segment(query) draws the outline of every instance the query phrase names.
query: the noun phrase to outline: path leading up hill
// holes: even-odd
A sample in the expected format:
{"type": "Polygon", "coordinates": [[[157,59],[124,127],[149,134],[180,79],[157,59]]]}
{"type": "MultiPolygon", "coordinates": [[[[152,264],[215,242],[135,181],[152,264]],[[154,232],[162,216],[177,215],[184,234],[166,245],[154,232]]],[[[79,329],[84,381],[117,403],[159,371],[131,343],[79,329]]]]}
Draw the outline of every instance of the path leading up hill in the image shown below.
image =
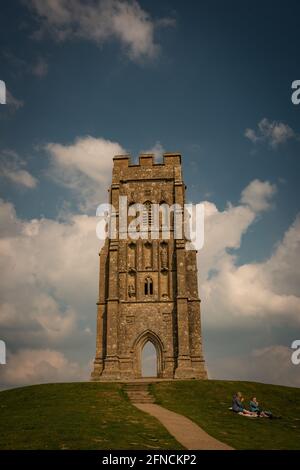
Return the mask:
{"type": "Polygon", "coordinates": [[[219,441],[208,434],[191,420],[179,414],[168,410],[159,405],[152,403],[135,403],[135,406],[142,411],[148,413],[158,419],[175,439],[183,445],[186,449],[193,450],[234,450],[229,446],[219,441]]]}
{"type": "Polygon", "coordinates": [[[207,433],[200,427],[191,420],[180,414],[176,413],[154,403],[155,399],[149,390],[150,383],[144,382],[143,383],[133,382],[125,385],[124,389],[132,402],[138,409],[147,413],[159,420],[172,436],[187,449],[192,450],[232,450],[232,447],[225,444],[214,438],[207,433]]]}

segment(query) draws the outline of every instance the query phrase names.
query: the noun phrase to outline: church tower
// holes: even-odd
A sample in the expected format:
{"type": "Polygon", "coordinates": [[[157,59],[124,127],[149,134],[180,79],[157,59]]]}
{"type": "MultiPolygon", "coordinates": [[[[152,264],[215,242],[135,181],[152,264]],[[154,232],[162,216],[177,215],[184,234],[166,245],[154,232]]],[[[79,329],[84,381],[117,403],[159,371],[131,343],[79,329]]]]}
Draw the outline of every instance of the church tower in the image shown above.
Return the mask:
{"type": "MultiPolygon", "coordinates": [[[[131,163],[129,155],[114,156],[110,201],[116,210],[117,231],[114,238],[107,238],[100,252],[100,268],[96,350],[92,380],[133,380],[142,377],[142,352],[146,342],[151,342],[155,348],[157,361],[157,376],[161,378],[207,379],[202,350],[200,311],[200,300],[198,296],[196,250],[187,250],[184,236],[175,239],[172,224],[169,239],[164,239],[160,236],[152,238],[150,232],[146,238],[133,239],[130,235],[122,236],[119,221],[120,209],[119,204],[120,196],[127,196],[128,208],[135,204],[143,204],[142,219],[151,226],[153,219],[152,204],[171,206],[177,204],[183,207],[185,199],[185,186],[182,178],[181,159],[180,153],[168,153],[163,155],[163,163],[155,163],[153,155],[147,154],[140,155],[138,164],[131,163]]],[[[130,211],[127,222],[130,223],[130,211]]],[[[162,228],[159,224],[159,236],[162,228]]]]}

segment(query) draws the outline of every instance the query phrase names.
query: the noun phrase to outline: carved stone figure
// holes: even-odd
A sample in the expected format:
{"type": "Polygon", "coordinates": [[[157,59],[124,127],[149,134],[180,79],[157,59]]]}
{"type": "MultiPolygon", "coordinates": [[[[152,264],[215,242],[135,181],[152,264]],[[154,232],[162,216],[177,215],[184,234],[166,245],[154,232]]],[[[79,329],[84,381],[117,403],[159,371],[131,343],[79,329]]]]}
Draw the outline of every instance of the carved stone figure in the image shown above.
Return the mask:
{"type": "Polygon", "coordinates": [[[135,295],[135,287],[134,285],[130,283],[128,286],[128,293],[129,297],[134,297],[135,295]]]}
{"type": "Polygon", "coordinates": [[[167,270],[168,268],[168,258],[167,245],[168,244],[165,243],[161,244],[161,250],[160,254],[161,260],[161,269],[163,270],[167,270]]]}

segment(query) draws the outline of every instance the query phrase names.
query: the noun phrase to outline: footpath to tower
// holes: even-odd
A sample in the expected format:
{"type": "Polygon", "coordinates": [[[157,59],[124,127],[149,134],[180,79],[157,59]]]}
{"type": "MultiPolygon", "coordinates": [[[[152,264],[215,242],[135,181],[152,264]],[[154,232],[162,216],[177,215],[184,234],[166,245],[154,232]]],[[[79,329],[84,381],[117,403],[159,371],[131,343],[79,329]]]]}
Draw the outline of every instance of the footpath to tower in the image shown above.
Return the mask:
{"type": "Polygon", "coordinates": [[[154,398],[149,391],[149,383],[145,382],[134,382],[125,385],[125,391],[132,402],[138,409],[151,415],[160,421],[173,437],[188,450],[233,450],[233,448],[212,437],[196,424],[192,421],[184,416],[174,412],[154,403],[154,398]]]}

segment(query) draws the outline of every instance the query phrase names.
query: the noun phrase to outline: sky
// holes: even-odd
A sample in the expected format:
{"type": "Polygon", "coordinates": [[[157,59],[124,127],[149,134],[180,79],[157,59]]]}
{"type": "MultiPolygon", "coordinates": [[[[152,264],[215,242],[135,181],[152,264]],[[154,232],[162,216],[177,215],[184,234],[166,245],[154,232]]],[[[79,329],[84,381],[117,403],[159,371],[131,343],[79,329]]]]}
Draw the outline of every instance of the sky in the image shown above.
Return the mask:
{"type": "Polygon", "coordinates": [[[181,152],[188,202],[205,202],[205,244],[198,254],[199,283],[204,349],[209,378],[252,380],[300,387],[300,367],[291,363],[292,342],[300,338],[300,235],[299,196],[300,106],[292,103],[292,82],[300,79],[299,47],[300,5],[298,1],[237,0],[161,1],[10,0],[1,3],[0,28],[0,79],[6,82],[8,104],[0,105],[0,261],[1,265],[0,300],[0,337],[7,346],[7,365],[0,365],[0,386],[4,388],[34,383],[88,379],[94,354],[99,242],[95,234],[97,204],[106,200],[111,177],[112,157],[120,153],[131,153],[133,162],[142,151],[153,152],[158,160],[164,152],[181,152]]]}

